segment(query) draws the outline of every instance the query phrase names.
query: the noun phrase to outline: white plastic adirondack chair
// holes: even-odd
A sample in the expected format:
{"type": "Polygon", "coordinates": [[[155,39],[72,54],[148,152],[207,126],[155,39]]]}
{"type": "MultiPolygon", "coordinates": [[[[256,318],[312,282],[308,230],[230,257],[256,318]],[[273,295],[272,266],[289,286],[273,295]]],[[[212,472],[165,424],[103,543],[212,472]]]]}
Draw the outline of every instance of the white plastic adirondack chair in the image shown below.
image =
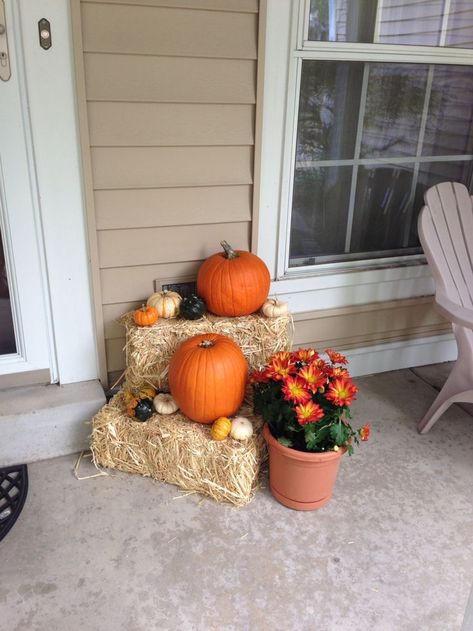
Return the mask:
{"type": "Polygon", "coordinates": [[[451,321],[458,348],[458,358],[444,386],[422,420],[418,423],[418,432],[426,433],[453,402],[473,402],[473,203],[466,187],[462,184],[445,182],[428,189],[424,197],[426,205],[421,210],[418,225],[419,237],[434,278],[436,290],[435,301],[438,311],[451,321]]]}

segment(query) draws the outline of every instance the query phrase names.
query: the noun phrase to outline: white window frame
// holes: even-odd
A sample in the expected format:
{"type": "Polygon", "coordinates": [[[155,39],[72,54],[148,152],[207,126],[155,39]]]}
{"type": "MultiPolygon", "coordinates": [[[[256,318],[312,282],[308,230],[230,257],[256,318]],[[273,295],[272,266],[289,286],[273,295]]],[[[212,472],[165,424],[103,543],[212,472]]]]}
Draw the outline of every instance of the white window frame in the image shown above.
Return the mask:
{"type": "Polygon", "coordinates": [[[349,305],[429,295],[433,293],[433,282],[424,258],[420,256],[408,256],[377,260],[322,265],[308,269],[300,268],[287,269],[288,231],[292,193],[292,175],[297,127],[299,80],[298,64],[304,59],[352,61],[413,62],[415,52],[415,63],[473,65],[473,50],[432,47],[414,48],[410,45],[372,45],[338,42],[316,42],[307,40],[309,0],[291,0],[285,3],[278,0],[266,0],[261,8],[262,31],[260,35],[262,43],[259,71],[263,75],[262,84],[261,137],[259,141],[259,180],[256,187],[255,201],[259,216],[254,223],[253,243],[255,251],[268,265],[272,278],[271,293],[288,301],[293,312],[333,308],[349,305]]]}

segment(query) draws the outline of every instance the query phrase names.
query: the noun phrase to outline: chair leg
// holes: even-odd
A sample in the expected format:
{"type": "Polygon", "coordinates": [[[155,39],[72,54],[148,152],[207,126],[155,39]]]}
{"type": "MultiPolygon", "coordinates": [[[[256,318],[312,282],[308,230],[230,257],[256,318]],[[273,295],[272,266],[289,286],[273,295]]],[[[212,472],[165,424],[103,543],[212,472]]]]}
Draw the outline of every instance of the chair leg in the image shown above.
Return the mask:
{"type": "Polygon", "coordinates": [[[465,373],[466,365],[459,358],[455,364],[449,376],[442,389],[425,415],[419,422],[417,426],[418,433],[424,434],[429,430],[450,405],[457,402],[473,402],[473,391],[471,388],[472,385],[471,380],[468,388],[465,379],[465,373]]]}

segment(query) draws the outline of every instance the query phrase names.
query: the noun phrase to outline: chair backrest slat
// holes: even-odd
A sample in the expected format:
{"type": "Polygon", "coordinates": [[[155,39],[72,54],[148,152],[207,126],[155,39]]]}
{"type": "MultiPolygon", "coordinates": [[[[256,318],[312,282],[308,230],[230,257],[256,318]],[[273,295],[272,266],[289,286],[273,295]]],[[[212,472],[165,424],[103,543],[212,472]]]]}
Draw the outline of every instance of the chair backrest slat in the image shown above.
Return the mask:
{"type": "Polygon", "coordinates": [[[454,301],[466,307],[473,307],[473,208],[472,199],[464,185],[450,182],[445,182],[429,189],[425,195],[426,206],[422,211],[419,221],[419,235],[427,257],[436,278],[436,282],[441,284],[449,297],[454,301]]]}

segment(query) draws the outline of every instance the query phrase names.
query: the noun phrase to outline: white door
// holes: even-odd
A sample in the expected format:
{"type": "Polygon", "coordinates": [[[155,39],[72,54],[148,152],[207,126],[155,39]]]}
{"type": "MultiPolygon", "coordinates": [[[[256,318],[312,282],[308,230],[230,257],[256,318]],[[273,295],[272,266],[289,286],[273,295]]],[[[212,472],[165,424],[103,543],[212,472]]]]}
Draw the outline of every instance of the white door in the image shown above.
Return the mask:
{"type": "Polygon", "coordinates": [[[2,246],[0,255],[0,375],[36,370],[49,369],[53,381],[57,379],[50,326],[49,303],[42,243],[42,226],[39,208],[29,116],[28,99],[20,39],[20,19],[17,0],[0,0],[0,24],[5,25],[5,30],[0,26],[0,84],[0,229],[2,246]],[[7,57],[1,53],[6,51],[6,39],[8,44],[7,57]]]}

